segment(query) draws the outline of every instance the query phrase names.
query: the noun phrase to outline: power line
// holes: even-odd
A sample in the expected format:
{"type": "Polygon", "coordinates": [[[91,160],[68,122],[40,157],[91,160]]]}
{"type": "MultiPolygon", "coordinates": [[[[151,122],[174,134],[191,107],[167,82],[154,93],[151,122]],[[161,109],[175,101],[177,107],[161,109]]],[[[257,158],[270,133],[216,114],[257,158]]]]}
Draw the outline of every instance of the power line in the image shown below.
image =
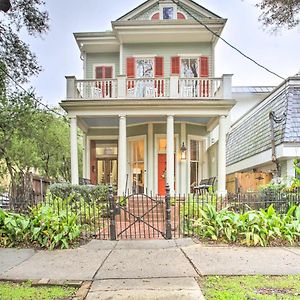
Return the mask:
{"type": "Polygon", "coordinates": [[[172,0],[173,3],[178,6],[182,9],[191,17],[201,25],[205,27],[207,30],[220,39],[226,44],[230,47],[249,60],[261,68],[281,79],[284,80],[286,79],[275,72],[266,67],[259,63],[255,60],[250,57],[233,45],[227,41],[218,34],[208,27],[207,25],[197,18],[192,14],[184,7],[181,5],[179,0],[175,1],[176,0],[172,0]]]}
{"type": "Polygon", "coordinates": [[[2,72],[4,72],[10,80],[11,80],[20,88],[32,99],[36,101],[37,103],[45,108],[49,111],[59,116],[64,118],[65,120],[65,115],[62,114],[58,112],[53,109],[52,109],[41,101],[34,97],[32,93],[29,92],[22,86],[16,81],[14,79],[2,66],[0,63],[0,68],[2,72]]]}

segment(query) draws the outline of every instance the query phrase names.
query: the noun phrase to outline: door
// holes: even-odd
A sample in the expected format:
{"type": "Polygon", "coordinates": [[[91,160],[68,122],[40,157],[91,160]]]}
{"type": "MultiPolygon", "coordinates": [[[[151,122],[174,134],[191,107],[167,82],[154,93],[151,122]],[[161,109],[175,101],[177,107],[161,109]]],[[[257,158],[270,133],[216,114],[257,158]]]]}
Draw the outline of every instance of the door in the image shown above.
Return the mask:
{"type": "Polygon", "coordinates": [[[158,194],[161,195],[165,195],[166,177],[166,154],[158,154],[158,194]]]}
{"type": "Polygon", "coordinates": [[[97,162],[97,184],[113,185],[114,187],[117,183],[117,160],[115,159],[111,159],[108,158],[104,159],[98,159],[97,162]]]}

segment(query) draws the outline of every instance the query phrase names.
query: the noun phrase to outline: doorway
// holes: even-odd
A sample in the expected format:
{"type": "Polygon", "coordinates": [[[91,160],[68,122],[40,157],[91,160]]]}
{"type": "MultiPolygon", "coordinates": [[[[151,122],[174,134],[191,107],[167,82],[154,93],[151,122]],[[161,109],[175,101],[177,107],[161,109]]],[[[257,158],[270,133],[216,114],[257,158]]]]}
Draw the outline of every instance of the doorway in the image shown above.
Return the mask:
{"type": "Polygon", "coordinates": [[[109,185],[116,186],[117,184],[117,159],[113,158],[105,158],[101,159],[97,159],[97,184],[109,185]]]}

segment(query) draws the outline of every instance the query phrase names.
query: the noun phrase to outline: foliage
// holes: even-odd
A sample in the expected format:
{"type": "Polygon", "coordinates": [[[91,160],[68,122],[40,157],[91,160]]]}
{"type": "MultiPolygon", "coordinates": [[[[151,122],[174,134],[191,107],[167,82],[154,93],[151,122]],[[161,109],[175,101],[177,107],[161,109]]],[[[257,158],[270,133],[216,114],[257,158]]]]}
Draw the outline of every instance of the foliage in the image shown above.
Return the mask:
{"type": "Polygon", "coordinates": [[[211,276],[202,278],[200,284],[206,300],[240,300],[257,299],[257,300],[264,299],[273,300],[280,299],[285,300],[299,299],[300,289],[300,275],[292,276],[259,276],[211,276]]]}
{"type": "Polygon", "coordinates": [[[81,198],[88,202],[95,201],[101,201],[99,202],[107,201],[108,195],[108,191],[109,187],[106,185],[73,185],[69,183],[64,183],[60,184],[54,184],[50,185],[49,189],[49,193],[56,197],[65,198],[70,197],[68,196],[73,195],[73,199],[78,200],[81,198]]]}
{"type": "Polygon", "coordinates": [[[299,18],[300,6],[300,2],[297,0],[261,0],[255,5],[262,10],[262,14],[260,15],[260,19],[266,27],[271,27],[275,30],[285,27],[288,29],[290,29],[298,25],[300,21],[299,18]]]}
{"type": "Polygon", "coordinates": [[[6,299],[15,300],[28,300],[32,299],[47,300],[58,299],[56,300],[63,299],[69,299],[69,297],[73,295],[76,289],[75,288],[60,286],[32,287],[30,282],[18,283],[20,284],[14,283],[2,282],[0,285],[0,298],[4,300],[6,299]]]}
{"type": "Polygon", "coordinates": [[[300,242],[300,206],[292,206],[285,215],[279,215],[275,210],[271,204],[267,210],[250,210],[244,213],[238,213],[228,210],[227,208],[217,211],[213,205],[206,204],[202,207],[198,207],[199,218],[189,227],[189,230],[193,230],[198,237],[202,239],[208,239],[216,241],[222,241],[231,243],[236,242],[250,246],[267,246],[274,242],[280,242],[294,244],[300,242]]]}
{"type": "Polygon", "coordinates": [[[4,63],[10,76],[14,78],[16,81],[23,82],[28,81],[28,77],[38,74],[42,68],[38,65],[36,56],[31,51],[28,44],[22,41],[21,34],[24,35],[24,29],[27,31],[28,35],[35,37],[45,34],[49,28],[48,26],[49,18],[47,11],[43,10],[45,2],[44,0],[14,0],[12,3],[12,7],[7,14],[1,13],[0,26],[0,62],[4,63]]]}
{"type": "Polygon", "coordinates": [[[58,210],[52,203],[43,203],[33,208],[28,216],[24,216],[19,214],[5,212],[0,209],[0,245],[3,246],[8,247],[31,243],[38,245],[39,247],[46,248],[51,250],[55,248],[69,248],[70,244],[76,240],[80,236],[81,228],[78,224],[78,215],[71,211],[69,211],[67,206],[60,206],[58,210]]]}
{"type": "Polygon", "coordinates": [[[68,211],[67,207],[63,208],[65,209],[56,210],[54,206],[50,204],[42,204],[32,209],[32,214],[30,222],[30,240],[33,242],[37,242],[39,246],[52,250],[52,249],[57,248],[65,249],[69,248],[69,244],[80,236],[80,227],[77,223],[78,216],[74,212],[68,211]]]}

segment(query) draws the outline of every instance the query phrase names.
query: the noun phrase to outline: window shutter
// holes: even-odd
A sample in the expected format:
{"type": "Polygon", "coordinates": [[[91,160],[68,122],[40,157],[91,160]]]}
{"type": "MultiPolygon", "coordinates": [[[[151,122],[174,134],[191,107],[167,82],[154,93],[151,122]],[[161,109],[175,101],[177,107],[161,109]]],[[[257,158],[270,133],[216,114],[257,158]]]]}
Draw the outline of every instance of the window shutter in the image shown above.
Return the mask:
{"type": "Polygon", "coordinates": [[[180,57],[178,56],[174,57],[172,57],[171,60],[171,74],[174,75],[179,75],[180,73],[180,57]]]}
{"type": "Polygon", "coordinates": [[[104,67],[105,71],[104,74],[105,72],[105,79],[111,79],[113,74],[113,68],[109,66],[108,67],[104,67]]]}
{"type": "Polygon", "coordinates": [[[155,57],[155,77],[163,77],[164,74],[163,69],[164,69],[163,62],[163,57],[155,57]]]}
{"type": "Polygon", "coordinates": [[[201,56],[200,59],[200,76],[203,77],[208,77],[209,75],[209,74],[208,57],[204,56],[201,56]]]}
{"type": "Polygon", "coordinates": [[[97,67],[95,69],[95,78],[98,79],[102,79],[104,77],[103,74],[104,76],[103,71],[103,67],[101,66],[97,67]]]}
{"type": "Polygon", "coordinates": [[[134,78],[135,76],[135,59],[132,57],[128,57],[127,60],[127,77],[130,78],[134,78]]]}
{"type": "Polygon", "coordinates": [[[154,20],[158,20],[160,15],[159,13],[155,13],[152,17],[151,19],[154,20]]]}
{"type": "Polygon", "coordinates": [[[184,19],[182,20],[186,19],[186,18],[183,13],[179,12],[177,14],[177,19],[184,19]]]}

